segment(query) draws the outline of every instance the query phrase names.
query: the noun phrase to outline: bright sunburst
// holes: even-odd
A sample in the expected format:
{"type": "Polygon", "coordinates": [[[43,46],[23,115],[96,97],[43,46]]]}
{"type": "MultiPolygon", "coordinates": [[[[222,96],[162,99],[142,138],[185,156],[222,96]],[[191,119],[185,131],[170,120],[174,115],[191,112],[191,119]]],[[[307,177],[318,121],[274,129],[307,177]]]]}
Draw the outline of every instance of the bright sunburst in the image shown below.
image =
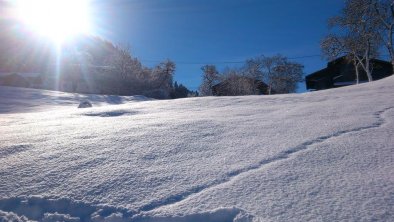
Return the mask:
{"type": "Polygon", "coordinates": [[[15,0],[18,17],[33,30],[41,35],[45,35],[57,43],[60,43],[69,38],[82,33],[88,33],[91,31],[90,16],[90,0],[15,0]]]}

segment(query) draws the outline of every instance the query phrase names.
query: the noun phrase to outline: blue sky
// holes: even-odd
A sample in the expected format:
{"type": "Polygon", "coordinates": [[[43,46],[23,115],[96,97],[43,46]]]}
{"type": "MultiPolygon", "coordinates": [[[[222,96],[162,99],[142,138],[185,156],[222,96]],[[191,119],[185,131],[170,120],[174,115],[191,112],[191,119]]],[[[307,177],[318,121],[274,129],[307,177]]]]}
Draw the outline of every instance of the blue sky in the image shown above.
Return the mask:
{"type": "MultiPolygon", "coordinates": [[[[237,66],[237,63],[224,64],[223,62],[235,62],[263,54],[268,56],[280,53],[285,56],[294,58],[320,54],[319,42],[328,33],[327,19],[338,14],[343,6],[343,0],[199,0],[118,0],[110,1],[96,0],[95,5],[95,20],[97,33],[116,43],[130,45],[134,56],[140,58],[144,65],[151,66],[168,58],[174,61],[177,65],[175,80],[185,85],[192,90],[196,90],[201,80],[201,67],[204,63],[217,65],[220,70],[227,66],[237,66]]],[[[307,58],[294,59],[305,66],[305,73],[307,74],[325,67],[326,61],[319,56],[307,58]]],[[[301,83],[298,92],[305,91],[305,86],[301,83]]]]}

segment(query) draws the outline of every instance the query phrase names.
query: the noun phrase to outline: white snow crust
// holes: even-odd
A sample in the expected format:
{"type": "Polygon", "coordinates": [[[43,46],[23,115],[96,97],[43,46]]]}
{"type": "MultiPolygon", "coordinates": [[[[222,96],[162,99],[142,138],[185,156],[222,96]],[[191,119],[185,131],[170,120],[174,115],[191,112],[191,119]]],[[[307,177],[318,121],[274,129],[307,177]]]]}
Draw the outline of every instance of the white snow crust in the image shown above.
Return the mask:
{"type": "Polygon", "coordinates": [[[379,81],[354,86],[303,94],[263,96],[192,98],[166,101],[151,100],[142,96],[128,97],[74,94],[32,89],[0,87],[0,221],[94,221],[189,222],[205,221],[210,222],[303,221],[394,221],[394,76],[379,81]],[[80,101],[89,101],[94,105],[91,109],[77,109],[80,101]]]}

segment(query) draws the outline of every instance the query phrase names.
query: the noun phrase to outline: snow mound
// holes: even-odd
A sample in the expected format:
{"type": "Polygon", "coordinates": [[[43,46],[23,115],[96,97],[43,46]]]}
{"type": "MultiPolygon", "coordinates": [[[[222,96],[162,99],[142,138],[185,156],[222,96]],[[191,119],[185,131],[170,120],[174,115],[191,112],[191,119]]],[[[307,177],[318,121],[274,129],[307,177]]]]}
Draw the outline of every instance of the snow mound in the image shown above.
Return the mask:
{"type": "Polygon", "coordinates": [[[116,217],[118,222],[119,219],[130,218],[134,213],[128,210],[109,206],[97,206],[78,201],[74,201],[67,198],[56,199],[44,198],[36,196],[30,197],[21,197],[5,199],[0,199],[0,208],[8,218],[14,217],[24,221],[23,219],[27,219],[35,221],[65,221],[69,222],[80,221],[113,221],[116,217]]]}
{"type": "Polygon", "coordinates": [[[83,115],[93,117],[116,117],[126,115],[133,115],[139,113],[135,111],[121,110],[112,110],[110,111],[98,111],[88,112],[81,115],[83,115]]]}
{"type": "Polygon", "coordinates": [[[191,214],[182,216],[166,216],[156,215],[138,214],[129,210],[115,207],[99,205],[96,206],[82,202],[74,201],[66,198],[56,199],[44,198],[36,196],[24,197],[4,199],[0,199],[0,222],[12,221],[19,222],[35,221],[52,222],[58,221],[69,222],[124,222],[128,221],[137,222],[198,222],[202,221],[207,222],[250,222],[255,221],[253,216],[240,209],[234,208],[221,208],[208,212],[191,214]]]}
{"type": "Polygon", "coordinates": [[[0,222],[26,222],[30,221],[25,217],[23,216],[19,216],[14,213],[5,212],[0,210],[0,222]]]}
{"type": "Polygon", "coordinates": [[[92,104],[88,101],[84,101],[80,102],[80,103],[78,107],[79,108],[91,108],[92,106],[92,104]]]}
{"type": "Polygon", "coordinates": [[[43,218],[42,221],[45,222],[53,222],[57,221],[68,222],[80,222],[80,219],[76,217],[71,217],[71,216],[67,214],[49,213],[45,213],[43,218]]]}
{"type": "Polygon", "coordinates": [[[251,215],[240,209],[234,207],[232,208],[221,208],[213,210],[208,212],[191,214],[183,216],[145,216],[147,217],[141,216],[135,217],[133,221],[140,222],[250,222],[259,221],[251,215]]]}
{"type": "Polygon", "coordinates": [[[0,113],[22,113],[31,112],[52,110],[65,107],[77,107],[80,103],[80,101],[88,101],[95,106],[115,105],[126,104],[132,102],[138,102],[151,101],[155,100],[141,95],[131,96],[104,95],[88,94],[82,94],[70,93],[37,89],[20,88],[16,87],[0,86],[0,113]]]}

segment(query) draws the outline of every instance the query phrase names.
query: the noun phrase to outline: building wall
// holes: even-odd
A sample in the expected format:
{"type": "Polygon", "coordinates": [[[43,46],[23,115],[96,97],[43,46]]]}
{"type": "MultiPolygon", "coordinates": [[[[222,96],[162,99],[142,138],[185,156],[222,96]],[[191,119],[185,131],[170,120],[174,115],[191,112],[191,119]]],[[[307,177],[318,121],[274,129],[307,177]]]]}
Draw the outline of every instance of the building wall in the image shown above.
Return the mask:
{"type": "MultiPolygon", "coordinates": [[[[306,77],[306,85],[308,90],[320,90],[338,87],[355,84],[357,79],[355,69],[353,63],[343,58],[341,58],[334,61],[328,63],[327,68],[314,73],[306,77]]],[[[374,80],[385,78],[393,73],[392,66],[390,63],[384,61],[376,60],[371,61],[373,68],[372,76],[374,80]]],[[[365,70],[364,72],[360,66],[359,71],[359,81],[364,82],[368,81],[368,79],[365,70]]]]}

